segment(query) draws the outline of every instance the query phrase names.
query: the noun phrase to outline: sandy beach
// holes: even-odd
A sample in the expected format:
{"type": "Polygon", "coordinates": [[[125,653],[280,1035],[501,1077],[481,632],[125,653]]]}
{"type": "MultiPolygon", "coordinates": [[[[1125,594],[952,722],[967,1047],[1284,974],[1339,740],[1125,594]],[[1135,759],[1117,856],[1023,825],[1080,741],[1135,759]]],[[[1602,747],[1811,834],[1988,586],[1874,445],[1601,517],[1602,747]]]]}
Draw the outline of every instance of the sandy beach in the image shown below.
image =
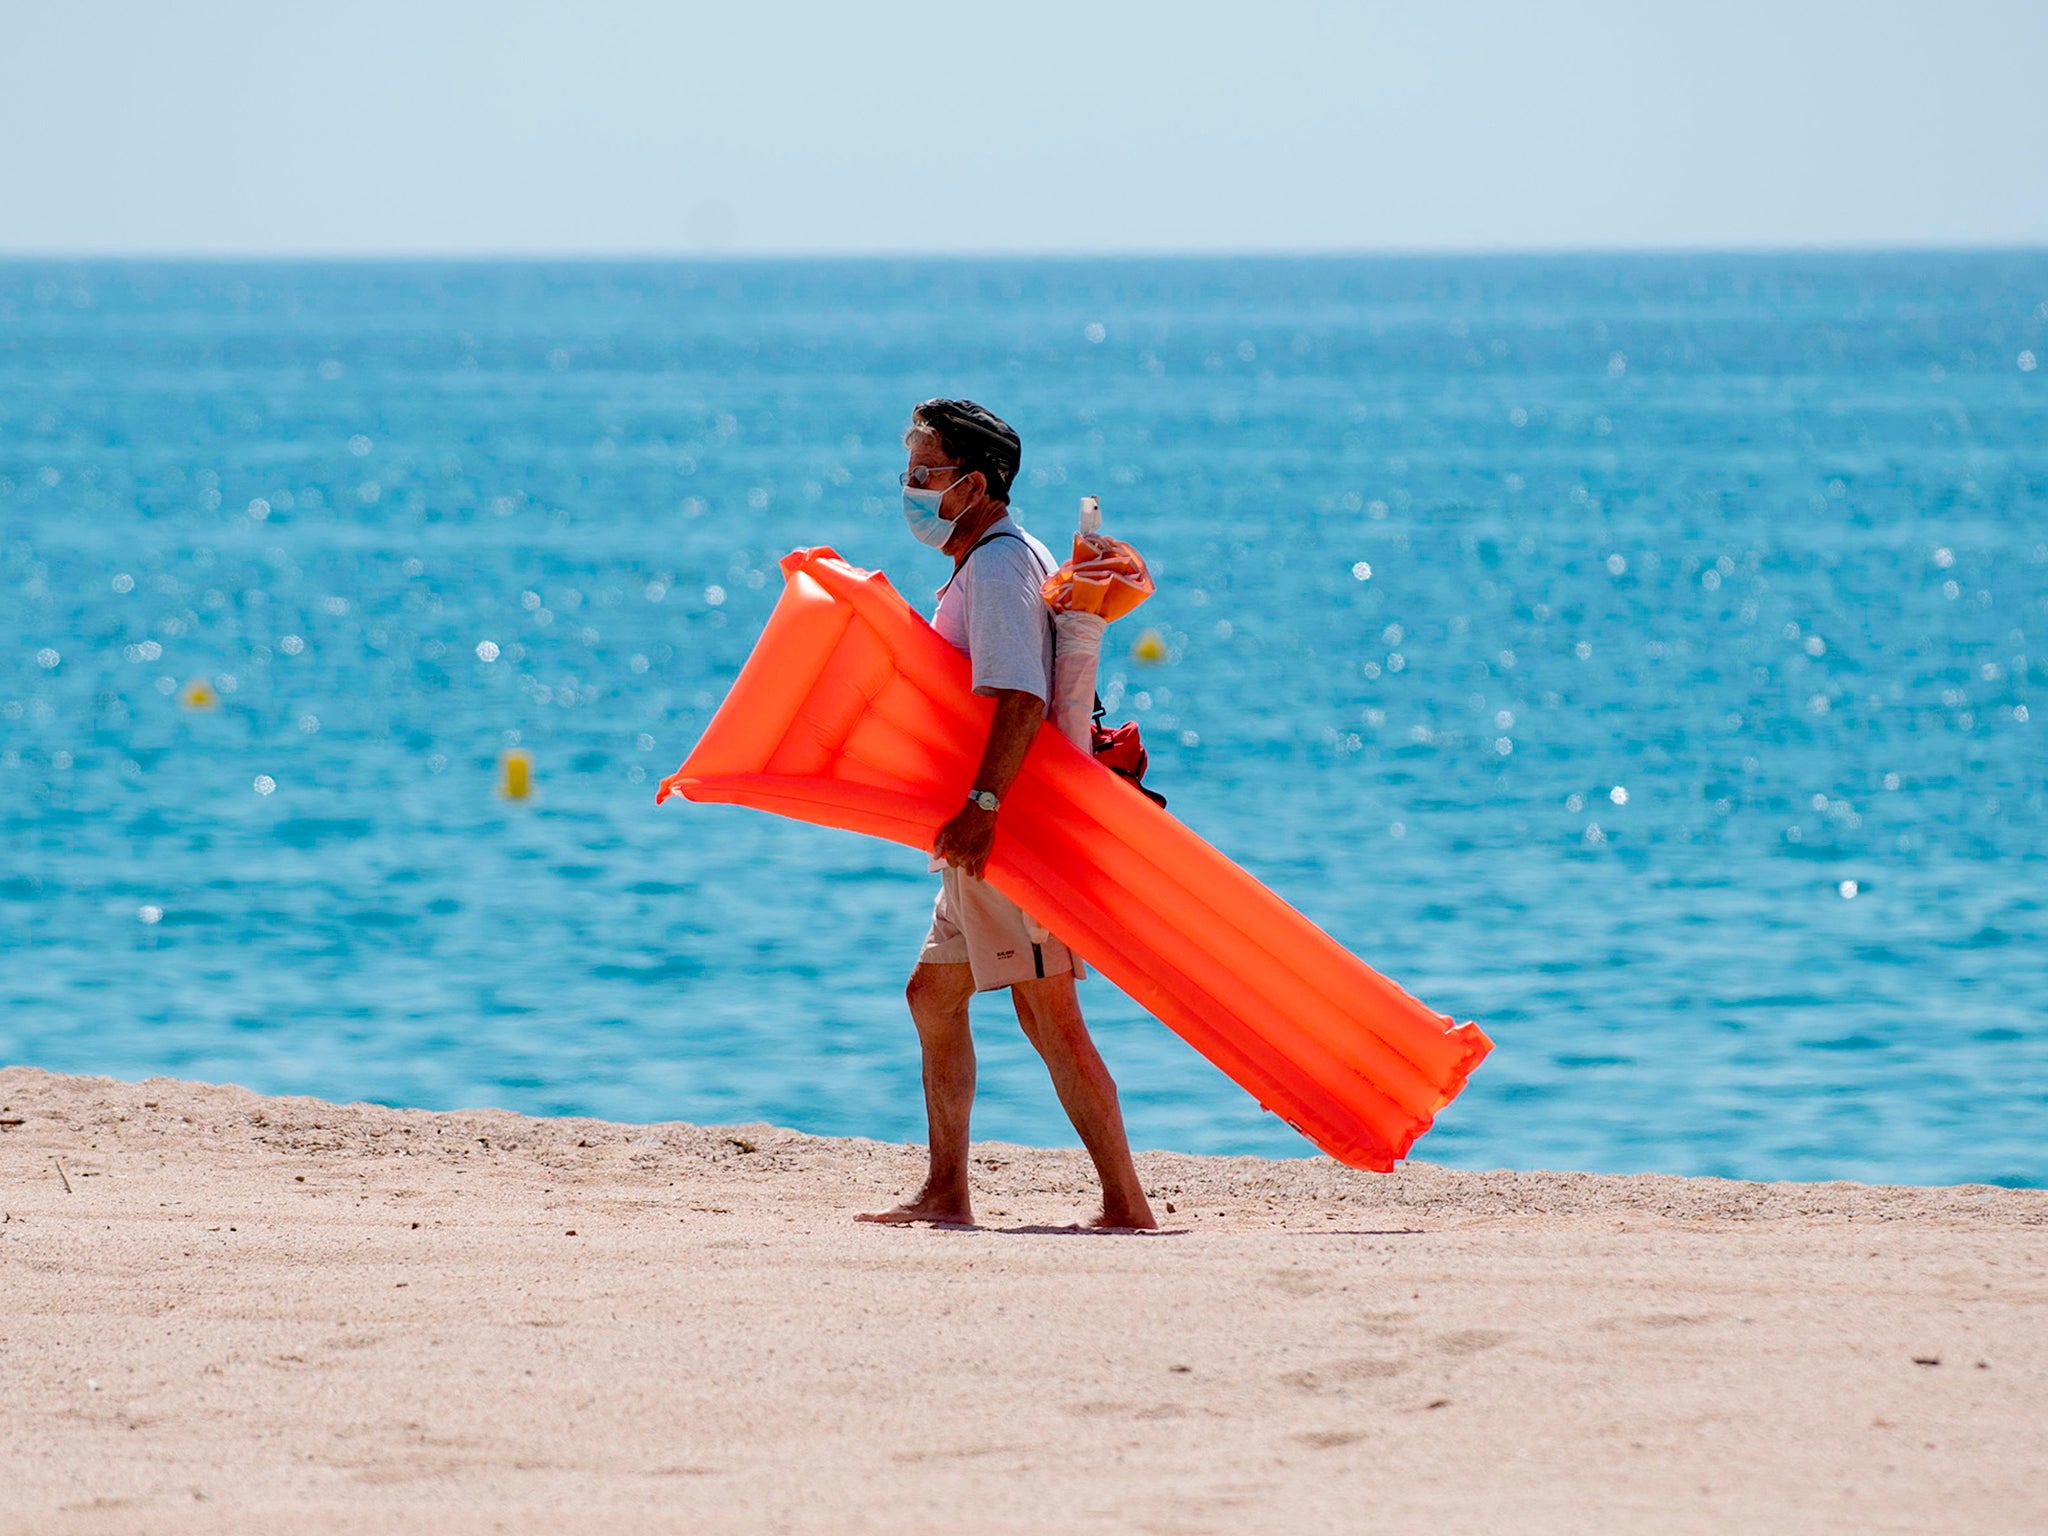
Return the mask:
{"type": "Polygon", "coordinates": [[[1451,1171],[1416,1163],[1382,1178],[1329,1164],[1145,1153],[1139,1163],[1168,1230],[1150,1237],[1069,1231],[1092,1187],[1078,1152],[978,1146],[979,1231],[883,1230],[851,1221],[915,1185],[922,1149],[752,1127],[645,1126],[335,1105],[168,1080],[133,1083],[0,1070],[0,1173],[0,1481],[13,1528],[40,1531],[1262,1531],[1407,1527],[1446,1532],[2043,1531],[2048,1509],[2048,1192],[1451,1171]]]}

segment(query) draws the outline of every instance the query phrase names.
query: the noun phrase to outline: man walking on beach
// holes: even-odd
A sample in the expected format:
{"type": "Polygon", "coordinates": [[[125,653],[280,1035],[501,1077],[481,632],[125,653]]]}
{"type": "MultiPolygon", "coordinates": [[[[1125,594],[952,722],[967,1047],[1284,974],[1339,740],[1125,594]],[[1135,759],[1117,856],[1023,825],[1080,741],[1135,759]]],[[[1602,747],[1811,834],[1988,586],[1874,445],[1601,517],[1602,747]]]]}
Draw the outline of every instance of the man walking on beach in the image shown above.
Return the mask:
{"type": "Polygon", "coordinates": [[[970,658],[974,691],[996,700],[990,731],[968,799],[938,833],[933,855],[944,864],[931,927],[906,990],[920,1042],[929,1132],[929,1172],[921,1192],[903,1205],[859,1219],[884,1223],[973,1224],[968,1177],[969,1122],[977,1075],[968,1008],[975,992],[1009,988],[1019,1024],[1047,1066],[1059,1099],[1093,1160],[1104,1189],[1100,1227],[1151,1229],[1156,1225],[1133,1165],[1114,1083],[1086,1028],[1075,987],[1078,962],[1061,942],[982,879],[1002,801],[1023,762],[1052,698],[1053,633],[1039,587],[1057,564],[1043,545],[1010,519],[1006,498],[1021,461],[1021,439],[1007,423],[974,402],[935,398],[916,407],[905,439],[909,466],[902,477],[906,518],[918,540],[953,557],[954,573],[940,592],[933,623],[940,635],[970,658]]]}

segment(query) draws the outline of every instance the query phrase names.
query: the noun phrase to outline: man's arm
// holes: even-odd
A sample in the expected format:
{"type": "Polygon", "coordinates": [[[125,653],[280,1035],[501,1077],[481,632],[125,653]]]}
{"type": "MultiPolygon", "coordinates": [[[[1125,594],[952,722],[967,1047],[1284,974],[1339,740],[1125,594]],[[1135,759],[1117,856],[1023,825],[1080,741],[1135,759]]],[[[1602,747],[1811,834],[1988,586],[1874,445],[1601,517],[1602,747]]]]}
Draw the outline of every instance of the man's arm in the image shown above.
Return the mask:
{"type": "MultiPolygon", "coordinates": [[[[1045,717],[1045,701],[1024,690],[994,689],[995,709],[988,739],[971,789],[987,789],[1001,798],[1006,796],[1045,717]]],[[[939,831],[933,848],[936,856],[976,878],[982,877],[992,845],[996,816],[969,801],[939,831]]]]}

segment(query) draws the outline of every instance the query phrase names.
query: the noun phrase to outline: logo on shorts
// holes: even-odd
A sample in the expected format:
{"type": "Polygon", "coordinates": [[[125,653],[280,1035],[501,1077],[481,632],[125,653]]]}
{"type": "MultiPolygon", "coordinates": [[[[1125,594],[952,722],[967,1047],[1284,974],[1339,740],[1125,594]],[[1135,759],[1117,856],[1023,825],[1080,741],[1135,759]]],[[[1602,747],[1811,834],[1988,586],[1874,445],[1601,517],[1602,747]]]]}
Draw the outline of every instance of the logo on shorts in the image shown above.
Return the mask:
{"type": "Polygon", "coordinates": [[[999,960],[1007,960],[1015,956],[1016,952],[1013,948],[1012,950],[997,951],[996,958],[999,960]]]}

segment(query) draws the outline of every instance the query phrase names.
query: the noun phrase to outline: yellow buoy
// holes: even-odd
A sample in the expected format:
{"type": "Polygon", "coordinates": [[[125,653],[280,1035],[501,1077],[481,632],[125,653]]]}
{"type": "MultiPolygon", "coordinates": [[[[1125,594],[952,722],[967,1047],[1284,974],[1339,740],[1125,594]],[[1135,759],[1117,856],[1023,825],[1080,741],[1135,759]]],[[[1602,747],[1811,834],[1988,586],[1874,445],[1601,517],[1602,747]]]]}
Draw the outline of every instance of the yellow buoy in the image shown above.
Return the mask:
{"type": "Polygon", "coordinates": [[[1165,641],[1157,629],[1147,629],[1135,643],[1132,653],[1136,660],[1148,663],[1158,663],[1167,659],[1168,649],[1165,641]]]}
{"type": "Polygon", "coordinates": [[[529,754],[521,749],[506,752],[501,760],[501,794],[507,799],[522,800],[528,797],[531,791],[531,759],[529,754]]]}
{"type": "Polygon", "coordinates": [[[208,710],[216,708],[220,702],[217,693],[204,679],[195,679],[187,683],[179,695],[179,703],[187,709],[208,710]]]}

